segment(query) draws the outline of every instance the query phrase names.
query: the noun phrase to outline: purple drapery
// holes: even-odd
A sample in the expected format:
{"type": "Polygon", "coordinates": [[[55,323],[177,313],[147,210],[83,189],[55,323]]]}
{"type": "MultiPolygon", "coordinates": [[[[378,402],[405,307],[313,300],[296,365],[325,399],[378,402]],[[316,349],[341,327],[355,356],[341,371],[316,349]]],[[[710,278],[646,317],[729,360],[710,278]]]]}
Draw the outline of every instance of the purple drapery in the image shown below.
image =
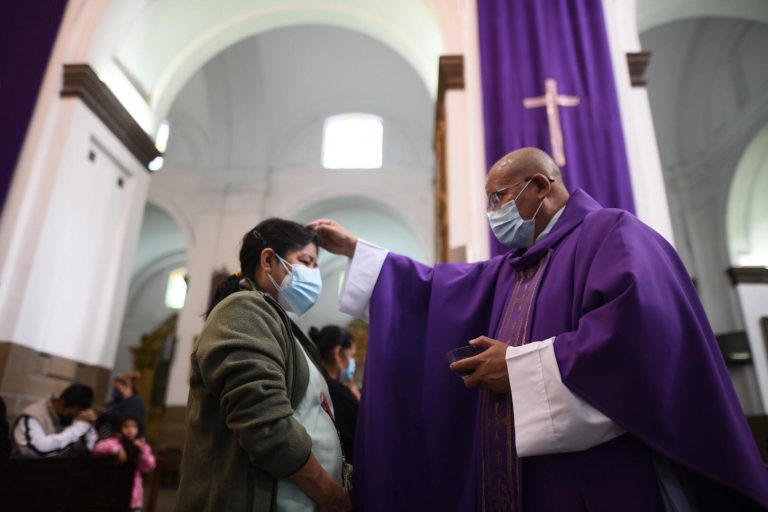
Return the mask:
{"type": "MultiPolygon", "coordinates": [[[[525,108],[523,99],[544,96],[546,79],[556,79],[559,95],[578,96],[580,105],[559,107],[566,163],[562,168],[565,183],[571,191],[581,187],[604,206],[620,208],[634,212],[634,205],[609,48],[600,0],[477,0],[478,11],[484,115],[486,157],[488,168],[506,153],[525,146],[538,147],[553,155],[546,108],[525,108]]],[[[491,235],[492,255],[503,254],[508,250],[491,235]]]]}
{"type": "Polygon", "coordinates": [[[4,204],[5,198],[10,186],[16,165],[33,112],[55,39],[67,4],[67,0],[48,0],[44,5],[38,2],[0,2],[0,212],[4,204]]]}

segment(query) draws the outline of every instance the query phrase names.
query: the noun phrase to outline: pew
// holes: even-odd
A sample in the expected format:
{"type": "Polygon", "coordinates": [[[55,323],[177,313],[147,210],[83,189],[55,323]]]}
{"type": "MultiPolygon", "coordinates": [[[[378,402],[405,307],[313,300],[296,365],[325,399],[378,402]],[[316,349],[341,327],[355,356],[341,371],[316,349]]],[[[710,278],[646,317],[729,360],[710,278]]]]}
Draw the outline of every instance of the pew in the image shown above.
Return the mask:
{"type": "Polygon", "coordinates": [[[129,512],[133,481],[133,472],[129,466],[118,464],[114,459],[85,457],[63,458],[41,458],[37,459],[11,458],[8,468],[8,479],[0,497],[0,507],[4,512],[129,512]]]}

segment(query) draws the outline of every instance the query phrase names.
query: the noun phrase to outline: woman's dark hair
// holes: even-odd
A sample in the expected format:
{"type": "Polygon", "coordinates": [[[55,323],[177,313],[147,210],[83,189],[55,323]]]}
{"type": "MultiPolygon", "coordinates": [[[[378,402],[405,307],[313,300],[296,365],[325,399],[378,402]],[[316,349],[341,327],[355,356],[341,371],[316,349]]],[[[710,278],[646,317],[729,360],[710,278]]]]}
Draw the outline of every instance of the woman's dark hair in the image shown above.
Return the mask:
{"type": "Polygon", "coordinates": [[[349,349],[354,342],[352,335],[345,329],[339,326],[333,325],[328,325],[319,330],[315,327],[310,328],[309,333],[310,338],[314,341],[318,348],[319,353],[322,360],[327,361],[331,360],[334,349],[339,345],[344,350],[349,349]]]}
{"type": "MultiPolygon", "coordinates": [[[[243,277],[255,280],[255,276],[260,260],[262,251],[267,247],[271,248],[280,256],[285,258],[287,253],[301,249],[310,243],[318,244],[317,233],[312,229],[292,221],[276,218],[271,218],[261,222],[253,229],[245,233],[242,240],[239,256],[240,268],[243,277]]],[[[230,275],[216,287],[211,297],[205,316],[207,318],[215,306],[227,296],[239,290],[240,276],[230,275]]]]}

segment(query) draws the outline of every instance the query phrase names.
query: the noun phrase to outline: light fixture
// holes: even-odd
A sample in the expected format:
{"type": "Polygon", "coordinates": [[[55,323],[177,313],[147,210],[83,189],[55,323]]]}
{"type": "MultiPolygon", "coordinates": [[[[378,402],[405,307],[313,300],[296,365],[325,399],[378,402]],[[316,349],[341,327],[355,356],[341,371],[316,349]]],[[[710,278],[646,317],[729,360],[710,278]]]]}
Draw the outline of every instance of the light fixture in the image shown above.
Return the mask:
{"type": "Polygon", "coordinates": [[[165,120],[160,123],[158,127],[156,136],[155,141],[155,146],[161,154],[166,152],[170,131],[170,126],[169,121],[165,120]]]}
{"type": "Polygon", "coordinates": [[[162,156],[158,156],[153,159],[153,160],[149,162],[148,166],[147,166],[150,171],[155,172],[161,169],[164,163],[164,159],[162,156]]]}

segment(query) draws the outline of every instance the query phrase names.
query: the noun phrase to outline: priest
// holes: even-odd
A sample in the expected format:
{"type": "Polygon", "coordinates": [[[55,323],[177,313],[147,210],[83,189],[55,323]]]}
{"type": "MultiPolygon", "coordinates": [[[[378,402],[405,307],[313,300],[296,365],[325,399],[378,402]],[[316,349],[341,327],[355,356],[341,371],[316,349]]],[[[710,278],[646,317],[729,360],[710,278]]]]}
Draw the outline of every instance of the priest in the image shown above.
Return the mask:
{"type": "Polygon", "coordinates": [[[768,477],[695,289],[675,250],[655,232],[626,211],[603,208],[581,189],[569,195],[556,164],[539,149],[525,148],[506,155],[487,173],[488,219],[497,238],[511,249],[505,254],[480,263],[427,266],[360,240],[332,220],[314,221],[323,248],[352,258],[339,305],[344,312],[370,318],[367,364],[356,444],[355,508],[368,511],[414,510],[551,511],[761,510],[768,507],[768,477]],[[445,352],[469,343],[484,350],[478,355],[447,365],[445,352]]]}

